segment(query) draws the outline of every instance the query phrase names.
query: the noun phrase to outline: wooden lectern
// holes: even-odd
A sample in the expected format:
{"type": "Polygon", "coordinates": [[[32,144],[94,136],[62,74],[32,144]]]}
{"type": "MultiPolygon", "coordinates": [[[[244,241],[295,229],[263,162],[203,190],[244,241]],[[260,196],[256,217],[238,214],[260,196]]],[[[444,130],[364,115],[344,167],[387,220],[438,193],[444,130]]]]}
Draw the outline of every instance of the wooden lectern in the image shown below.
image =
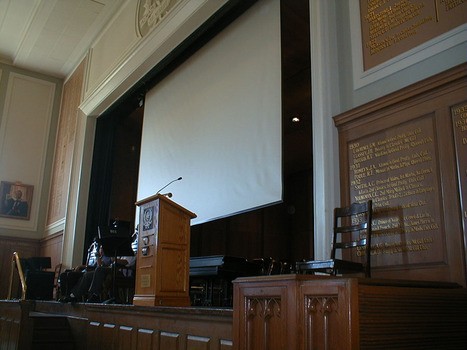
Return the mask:
{"type": "Polygon", "coordinates": [[[190,306],[189,287],[190,236],[190,220],[197,216],[161,194],[157,194],[135,203],[140,209],[138,248],[136,270],[135,295],[132,304],[142,306],[190,306]]]}

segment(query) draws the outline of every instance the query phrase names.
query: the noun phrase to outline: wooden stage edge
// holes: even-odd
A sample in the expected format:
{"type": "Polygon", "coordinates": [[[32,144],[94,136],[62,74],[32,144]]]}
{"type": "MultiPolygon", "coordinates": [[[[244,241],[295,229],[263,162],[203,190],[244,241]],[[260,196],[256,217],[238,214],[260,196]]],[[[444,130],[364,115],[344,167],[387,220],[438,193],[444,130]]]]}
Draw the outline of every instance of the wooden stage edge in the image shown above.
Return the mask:
{"type": "Polygon", "coordinates": [[[329,349],[348,350],[371,349],[465,349],[467,342],[467,289],[455,283],[301,275],[290,274],[239,278],[234,281],[234,308],[173,307],[93,304],[80,303],[64,304],[53,301],[20,301],[6,300],[0,301],[0,348],[17,349],[35,349],[50,348],[57,344],[59,336],[69,333],[71,346],[60,345],[61,350],[99,349],[228,350],[259,349],[278,350],[329,349]]]}
{"type": "MultiPolygon", "coordinates": [[[[32,338],[36,338],[38,324],[45,328],[45,322],[66,324],[74,344],[73,349],[197,349],[216,349],[223,350],[232,349],[232,316],[233,312],[231,308],[179,307],[150,307],[116,304],[96,304],[82,303],[66,304],[54,301],[2,300],[0,304],[0,349],[2,344],[18,344],[13,349],[27,349],[34,348],[32,338]],[[49,319],[59,320],[53,322],[49,319]]],[[[58,334],[54,333],[51,325],[48,335],[41,335],[40,338],[55,338],[64,333],[63,327],[57,330],[58,334]]]]}

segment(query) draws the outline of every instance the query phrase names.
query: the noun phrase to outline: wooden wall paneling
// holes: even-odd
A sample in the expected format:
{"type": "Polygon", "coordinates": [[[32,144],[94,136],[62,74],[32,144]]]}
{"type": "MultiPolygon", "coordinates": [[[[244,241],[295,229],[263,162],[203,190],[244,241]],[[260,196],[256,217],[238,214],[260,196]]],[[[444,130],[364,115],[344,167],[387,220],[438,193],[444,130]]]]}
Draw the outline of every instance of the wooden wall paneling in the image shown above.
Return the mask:
{"type": "MultiPolygon", "coordinates": [[[[32,331],[32,322],[28,322],[30,312],[34,311],[42,314],[67,315],[77,350],[91,349],[114,350],[118,349],[131,350],[155,350],[197,350],[201,349],[212,350],[232,350],[232,309],[226,309],[155,307],[141,307],[129,305],[84,304],[84,303],[69,304],[47,301],[0,301],[0,344],[14,344],[19,342],[22,336],[29,342],[32,331]]],[[[30,347],[20,347],[20,349],[29,349],[30,347]]]]}
{"type": "Polygon", "coordinates": [[[465,253],[456,165],[456,152],[454,144],[450,108],[465,100],[467,92],[467,63],[337,116],[334,120],[339,132],[341,193],[341,203],[346,204],[354,201],[373,200],[375,213],[372,247],[372,273],[375,277],[388,278],[399,278],[404,272],[404,278],[417,280],[450,281],[466,285],[465,253]],[[391,217],[389,212],[398,212],[397,217],[391,217]]]}
{"type": "Polygon", "coordinates": [[[159,348],[162,349],[174,350],[183,349],[183,347],[181,347],[181,337],[179,333],[170,332],[162,331],[159,336],[159,348]]]}
{"type": "MultiPolygon", "coordinates": [[[[5,237],[3,235],[0,239],[0,299],[7,299],[8,294],[10,278],[12,257],[14,252],[18,252],[21,258],[25,258],[39,256],[39,241],[34,239],[19,238],[13,237],[5,237]]],[[[12,297],[17,298],[21,297],[21,291],[19,281],[19,277],[15,269],[12,292],[12,297]]]]}
{"type": "Polygon", "coordinates": [[[33,310],[34,303],[30,301],[3,301],[0,305],[0,349],[30,349],[32,340],[32,323],[28,317],[31,310],[33,310]]]}
{"type": "Polygon", "coordinates": [[[47,225],[53,224],[65,218],[68,199],[68,189],[70,181],[77,121],[79,104],[81,103],[83,80],[85,67],[85,60],[84,59],[75,70],[70,78],[65,83],[63,88],[62,101],[60,112],[59,123],[57,133],[54,159],[48,210],[47,225]]]}
{"type": "Polygon", "coordinates": [[[199,254],[196,256],[211,255],[218,255],[226,252],[228,232],[228,222],[225,220],[217,220],[198,226],[202,228],[202,240],[199,254]]]}
{"type": "Polygon", "coordinates": [[[102,341],[102,348],[105,349],[117,349],[119,337],[120,329],[116,324],[112,323],[103,323],[101,326],[100,333],[102,341]]]}
{"type": "Polygon", "coordinates": [[[232,350],[233,348],[233,342],[230,340],[220,340],[220,343],[219,350],[232,350]]]}
{"type": "Polygon", "coordinates": [[[202,255],[201,254],[202,234],[203,231],[201,226],[197,225],[195,225],[190,227],[190,237],[191,235],[190,242],[190,257],[194,257],[202,255]]]}
{"type": "Polygon", "coordinates": [[[358,323],[361,348],[381,348],[399,349],[403,348],[434,349],[464,349],[467,343],[467,317],[466,313],[467,305],[466,290],[461,288],[448,291],[438,288],[424,288],[410,287],[400,288],[389,286],[360,285],[358,289],[359,313],[360,319],[358,323]]]}
{"type": "Polygon", "coordinates": [[[227,239],[227,255],[244,257],[249,258],[261,257],[263,252],[262,246],[263,238],[262,211],[258,210],[230,217],[229,220],[229,233],[227,239]]]}
{"type": "Polygon", "coordinates": [[[116,123],[112,144],[112,159],[111,164],[112,168],[110,178],[111,183],[110,188],[110,195],[109,218],[117,218],[124,221],[135,222],[135,212],[134,203],[137,199],[138,179],[142,125],[144,108],[134,106],[137,102],[127,103],[136,109],[125,113],[125,108],[117,108],[117,112],[112,113],[113,118],[118,118],[119,122],[116,123]]]}
{"type": "Polygon", "coordinates": [[[50,235],[40,240],[40,256],[47,257],[51,257],[51,270],[53,271],[56,265],[62,262],[61,255],[62,257],[63,237],[63,231],[50,235]]]}
{"type": "Polygon", "coordinates": [[[138,329],[137,334],[137,348],[142,350],[149,349],[157,349],[157,347],[159,343],[159,333],[151,329],[138,329]]]}
{"type": "Polygon", "coordinates": [[[293,175],[289,181],[285,195],[286,214],[285,231],[290,242],[290,246],[288,254],[289,258],[293,261],[299,261],[303,259],[309,259],[313,258],[313,221],[314,223],[313,215],[312,204],[313,192],[312,186],[313,182],[311,166],[309,169],[293,175]]]}
{"type": "MultiPolygon", "coordinates": [[[[68,312],[68,306],[62,305],[61,304],[62,314],[65,314],[69,316],[68,319],[73,339],[75,340],[75,345],[74,350],[84,350],[91,349],[87,345],[87,338],[88,340],[87,333],[87,320],[81,315],[77,313],[68,312]]],[[[70,307],[74,307],[71,304],[70,307]]]]}
{"type": "Polygon", "coordinates": [[[209,350],[210,348],[211,339],[206,337],[201,337],[188,335],[187,338],[186,347],[190,349],[209,350]]]}
{"type": "Polygon", "coordinates": [[[3,307],[0,316],[0,348],[3,349],[10,349],[8,348],[16,349],[18,345],[19,337],[20,333],[21,315],[21,310],[19,306],[14,310],[7,310],[3,307]]]}
{"type": "Polygon", "coordinates": [[[137,348],[137,331],[134,327],[128,326],[120,325],[118,329],[117,349],[126,350],[138,349],[137,348]]]}
{"type": "Polygon", "coordinates": [[[104,350],[102,343],[103,343],[103,338],[102,340],[100,329],[102,326],[100,322],[92,321],[91,321],[87,323],[86,335],[87,333],[86,342],[87,340],[86,347],[88,349],[93,349],[98,350],[102,349],[104,350]]]}
{"type": "Polygon", "coordinates": [[[191,227],[191,256],[225,255],[238,256],[247,258],[272,257],[277,260],[285,260],[289,259],[294,260],[290,256],[290,245],[293,238],[293,233],[288,229],[284,218],[285,212],[285,208],[283,204],[278,204],[231,217],[216,220],[191,227]]]}
{"type": "Polygon", "coordinates": [[[102,306],[88,307],[85,315],[88,319],[87,334],[87,346],[102,349],[145,349],[190,350],[199,349],[216,350],[223,349],[230,350],[232,346],[232,338],[231,334],[232,328],[232,312],[227,310],[222,314],[216,311],[206,309],[206,310],[170,308],[154,309],[156,308],[124,307],[118,306],[114,309],[109,310],[102,306]]]}
{"type": "Polygon", "coordinates": [[[274,259],[282,261],[292,259],[290,255],[291,245],[293,238],[293,233],[288,228],[283,217],[287,215],[285,205],[281,204],[267,207],[263,209],[263,229],[262,227],[263,235],[262,252],[261,257],[273,257],[274,259]]]}
{"type": "Polygon", "coordinates": [[[131,349],[131,347],[125,347],[128,343],[129,339],[131,342],[131,337],[125,338],[122,333],[125,333],[127,335],[125,331],[122,332],[122,328],[113,323],[92,321],[89,321],[87,325],[87,349],[100,349],[104,350],[111,349],[131,349]]]}
{"type": "MultiPolygon", "coordinates": [[[[191,231],[191,256],[216,255],[224,254],[249,258],[272,257],[276,260],[288,260],[292,261],[299,260],[308,255],[308,246],[310,229],[301,224],[296,231],[286,217],[286,205],[278,204],[229,218],[221,219],[200,225],[192,226],[191,231]]],[[[310,218],[309,213],[304,214],[302,209],[302,217],[308,214],[308,221],[310,218]]]]}

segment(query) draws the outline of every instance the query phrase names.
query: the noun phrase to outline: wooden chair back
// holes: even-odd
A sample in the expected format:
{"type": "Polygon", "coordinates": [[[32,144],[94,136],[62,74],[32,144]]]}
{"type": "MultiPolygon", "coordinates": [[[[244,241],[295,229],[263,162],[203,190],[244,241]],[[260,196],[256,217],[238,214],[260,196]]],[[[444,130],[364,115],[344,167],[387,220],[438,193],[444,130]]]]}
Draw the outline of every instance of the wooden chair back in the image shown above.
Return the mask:
{"type": "Polygon", "coordinates": [[[372,200],[361,203],[352,203],[350,206],[334,209],[334,221],[333,238],[331,252],[331,258],[333,261],[336,257],[336,251],[341,249],[344,261],[346,256],[345,250],[353,250],[358,249],[359,255],[364,256],[364,270],[366,277],[371,277],[371,245],[372,223],[372,200]]]}

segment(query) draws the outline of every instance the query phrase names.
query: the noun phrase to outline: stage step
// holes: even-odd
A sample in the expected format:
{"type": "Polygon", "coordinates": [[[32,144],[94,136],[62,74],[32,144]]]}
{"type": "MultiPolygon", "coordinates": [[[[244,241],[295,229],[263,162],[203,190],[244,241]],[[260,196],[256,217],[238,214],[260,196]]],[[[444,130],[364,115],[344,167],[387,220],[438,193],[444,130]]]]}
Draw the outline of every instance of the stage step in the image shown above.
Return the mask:
{"type": "Polygon", "coordinates": [[[31,312],[29,315],[33,323],[32,350],[50,349],[54,347],[60,348],[60,350],[74,350],[74,343],[73,338],[68,320],[68,318],[62,315],[54,315],[35,312],[31,312]]]}

